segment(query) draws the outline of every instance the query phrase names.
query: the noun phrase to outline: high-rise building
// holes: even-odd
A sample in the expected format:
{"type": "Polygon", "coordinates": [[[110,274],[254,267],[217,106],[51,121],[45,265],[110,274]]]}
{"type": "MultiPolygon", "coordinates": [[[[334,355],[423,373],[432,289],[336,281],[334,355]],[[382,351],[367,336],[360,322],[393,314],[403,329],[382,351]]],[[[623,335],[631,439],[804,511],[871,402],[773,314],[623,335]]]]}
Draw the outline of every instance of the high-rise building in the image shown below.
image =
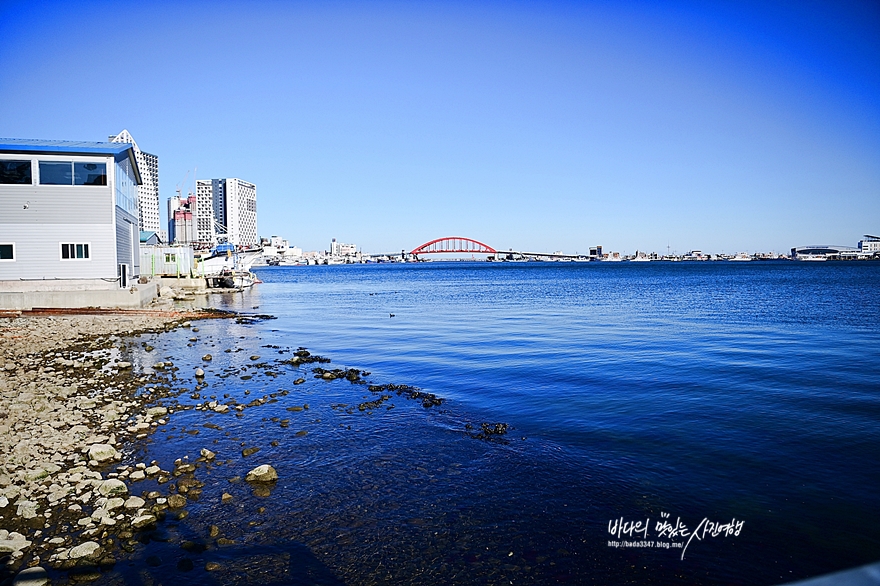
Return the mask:
{"type": "Polygon", "coordinates": [[[124,129],[119,134],[109,136],[109,141],[113,143],[128,143],[132,145],[138,167],[140,171],[143,183],[138,186],[138,213],[139,231],[160,231],[158,167],[158,156],[141,151],[130,133],[124,129]]]}
{"type": "Polygon", "coordinates": [[[217,238],[215,224],[213,198],[214,180],[196,180],[196,217],[197,223],[196,227],[198,240],[203,243],[215,245],[217,238]]]}
{"type": "Polygon", "coordinates": [[[168,199],[169,234],[170,242],[177,244],[193,244],[198,242],[198,235],[197,231],[198,217],[197,211],[196,196],[190,194],[187,198],[183,198],[178,195],[168,199]]]}
{"type": "MultiPolygon", "coordinates": [[[[256,185],[236,178],[224,178],[226,179],[197,180],[197,190],[198,200],[203,202],[206,208],[208,204],[207,200],[209,192],[214,223],[212,227],[218,239],[225,239],[228,243],[239,246],[253,246],[260,245],[257,230],[256,185]]],[[[197,203],[200,214],[203,208],[201,203],[197,203]]],[[[200,238],[202,233],[202,223],[199,227],[200,238]]],[[[206,224],[205,231],[209,230],[206,224]]]]}

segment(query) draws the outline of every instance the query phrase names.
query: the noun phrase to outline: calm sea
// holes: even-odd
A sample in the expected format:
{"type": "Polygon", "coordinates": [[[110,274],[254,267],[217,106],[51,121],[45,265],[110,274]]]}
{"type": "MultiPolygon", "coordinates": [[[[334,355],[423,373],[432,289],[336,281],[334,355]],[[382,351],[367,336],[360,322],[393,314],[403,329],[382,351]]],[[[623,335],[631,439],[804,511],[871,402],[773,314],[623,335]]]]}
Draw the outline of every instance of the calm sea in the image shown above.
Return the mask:
{"type": "Polygon", "coordinates": [[[776,584],[880,560],[880,263],[437,263],[264,268],[257,271],[264,283],[243,294],[215,295],[212,301],[229,308],[278,317],[251,325],[202,321],[197,343],[185,331],[155,338],[159,352],[137,356],[144,364],[173,355],[184,382],[207,349],[215,355],[207,376],[212,394],[247,400],[282,388],[290,393],[239,418],[216,415],[220,429],[204,429],[205,414],[185,411],[137,458],[156,458],[165,463],[206,446],[232,461],[204,471],[205,491],[186,519],[168,524],[113,575],[129,578],[180,576],[195,562],[186,579],[195,583],[432,584],[776,584]],[[368,386],[314,378],[312,367],[362,369],[371,384],[409,384],[445,400],[431,409],[388,390],[370,393],[368,386]],[[282,479],[267,497],[227,480],[264,461],[275,465],[282,479]],[[202,551],[180,550],[175,539],[203,539],[212,523],[235,543],[202,551]],[[300,346],[333,362],[297,367],[281,364],[300,346]],[[482,424],[507,424],[507,434],[478,437],[482,424]],[[207,559],[222,564],[220,573],[200,571],[207,559]],[[258,455],[241,458],[242,445],[262,448],[258,455]],[[234,494],[233,504],[218,503],[223,490],[234,494]],[[274,366],[255,369],[252,354],[274,366]],[[385,403],[357,408],[390,393],[385,403]],[[309,410],[287,411],[306,402],[309,410]]]}

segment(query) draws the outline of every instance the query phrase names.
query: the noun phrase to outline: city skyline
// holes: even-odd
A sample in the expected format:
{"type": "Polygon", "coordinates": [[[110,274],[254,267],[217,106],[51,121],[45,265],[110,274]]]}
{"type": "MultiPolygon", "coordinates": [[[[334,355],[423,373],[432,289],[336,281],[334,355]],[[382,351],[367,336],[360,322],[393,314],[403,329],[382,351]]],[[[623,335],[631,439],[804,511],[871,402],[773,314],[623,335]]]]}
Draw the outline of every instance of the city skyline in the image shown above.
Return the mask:
{"type": "Polygon", "coordinates": [[[5,112],[0,135],[10,138],[101,140],[125,127],[145,150],[161,158],[160,195],[164,203],[180,187],[185,196],[196,178],[245,177],[260,187],[259,236],[281,235],[304,250],[324,249],[330,236],[357,243],[363,250],[391,251],[450,235],[468,236],[504,249],[581,252],[597,244],[618,251],[778,251],[811,244],[853,245],[863,234],[880,232],[880,9],[871,2],[757,3],[455,3],[333,2],[319,5],[270,2],[248,4],[188,2],[150,7],[88,2],[78,4],[7,2],[0,9],[0,104],[5,112]],[[140,56],[137,69],[124,66],[129,58],[106,30],[126,29],[126,44],[140,56]],[[84,63],[99,63],[102,81],[84,73],[84,63]],[[106,93],[107,82],[130,89],[106,93]]]}

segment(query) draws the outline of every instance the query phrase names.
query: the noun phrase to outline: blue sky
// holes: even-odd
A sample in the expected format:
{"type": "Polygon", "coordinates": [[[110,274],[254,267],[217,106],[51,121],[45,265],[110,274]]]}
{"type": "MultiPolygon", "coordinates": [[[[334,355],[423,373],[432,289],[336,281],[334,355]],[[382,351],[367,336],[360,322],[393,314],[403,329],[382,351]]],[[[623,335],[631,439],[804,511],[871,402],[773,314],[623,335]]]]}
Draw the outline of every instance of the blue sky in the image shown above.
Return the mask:
{"type": "Polygon", "coordinates": [[[0,137],[101,140],[127,127],[143,150],[159,155],[162,208],[179,183],[186,192],[197,168],[199,178],[239,177],[257,184],[259,234],[284,236],[305,250],[326,249],[332,236],[374,252],[407,250],[434,238],[451,235],[472,237],[502,249],[579,252],[601,243],[608,250],[786,251],[796,245],[827,243],[854,245],[863,233],[880,233],[880,4],[874,1],[530,2],[54,2],[0,1],[0,137]]]}

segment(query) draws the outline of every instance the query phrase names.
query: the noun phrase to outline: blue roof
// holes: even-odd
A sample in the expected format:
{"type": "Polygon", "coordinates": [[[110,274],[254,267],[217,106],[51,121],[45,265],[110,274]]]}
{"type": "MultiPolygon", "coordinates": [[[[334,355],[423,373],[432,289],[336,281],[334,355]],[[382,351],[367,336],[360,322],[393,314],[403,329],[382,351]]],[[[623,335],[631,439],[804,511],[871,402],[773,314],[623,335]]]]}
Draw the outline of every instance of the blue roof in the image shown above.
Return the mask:
{"type": "Polygon", "coordinates": [[[44,140],[0,138],[0,152],[41,153],[88,154],[120,154],[133,147],[130,143],[91,142],[85,141],[44,140]]]}

